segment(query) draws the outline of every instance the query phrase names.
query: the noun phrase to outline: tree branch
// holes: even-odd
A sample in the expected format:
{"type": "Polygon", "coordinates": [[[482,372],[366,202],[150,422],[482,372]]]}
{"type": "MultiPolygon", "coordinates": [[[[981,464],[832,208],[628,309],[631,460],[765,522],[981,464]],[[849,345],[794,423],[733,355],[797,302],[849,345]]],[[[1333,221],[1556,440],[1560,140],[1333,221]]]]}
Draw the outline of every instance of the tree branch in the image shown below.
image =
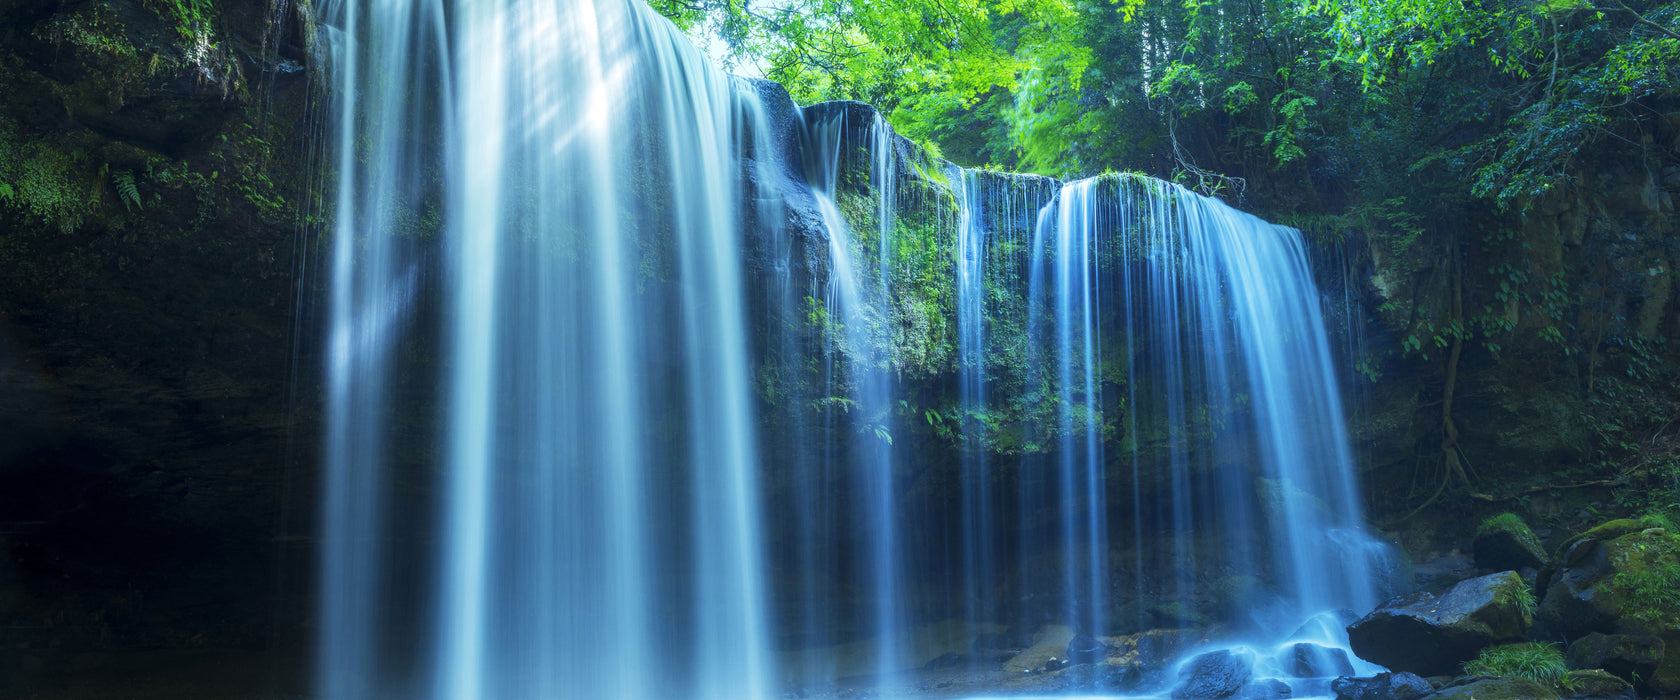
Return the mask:
{"type": "Polygon", "coordinates": [[[1642,14],[1628,6],[1621,0],[1612,0],[1617,7],[1601,8],[1597,7],[1581,8],[1566,8],[1571,11],[1580,12],[1596,12],[1613,11],[1624,12],[1633,16],[1638,23],[1646,25],[1674,39],[1680,39],[1680,34],[1654,21],[1647,18],[1642,14]]]}

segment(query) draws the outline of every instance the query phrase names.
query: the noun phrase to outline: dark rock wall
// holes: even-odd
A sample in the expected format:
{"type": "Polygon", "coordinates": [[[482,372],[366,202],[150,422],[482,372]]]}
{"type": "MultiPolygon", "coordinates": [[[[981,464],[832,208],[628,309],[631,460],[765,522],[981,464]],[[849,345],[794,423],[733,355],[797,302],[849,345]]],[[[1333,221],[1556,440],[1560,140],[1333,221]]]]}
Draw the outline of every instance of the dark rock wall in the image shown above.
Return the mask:
{"type": "Polygon", "coordinates": [[[311,133],[305,16],[288,0],[220,0],[195,17],[182,13],[194,3],[127,0],[2,0],[0,4],[0,282],[0,645],[8,656],[109,648],[262,647],[301,634],[309,562],[306,502],[313,498],[315,359],[311,344],[298,342],[315,321],[299,311],[299,292],[315,289],[314,174],[305,166],[311,133]]]}
{"type": "Polygon", "coordinates": [[[1444,548],[1487,515],[1513,509],[1562,537],[1596,523],[1599,511],[1635,511],[1680,503],[1672,478],[1680,451],[1670,424],[1680,407],[1680,307],[1675,266],[1680,262],[1680,110],[1647,118],[1643,143],[1601,145],[1578,154],[1579,176],[1543,196],[1527,211],[1500,212],[1489,206],[1424,224],[1417,243],[1398,256],[1394,240],[1373,236],[1355,242],[1368,314],[1364,413],[1356,428],[1364,449],[1374,517],[1410,532],[1413,548],[1444,548]],[[1403,518],[1427,502],[1428,508],[1411,521],[1403,518]],[[1464,471],[1453,473],[1449,451],[1464,471]]]}

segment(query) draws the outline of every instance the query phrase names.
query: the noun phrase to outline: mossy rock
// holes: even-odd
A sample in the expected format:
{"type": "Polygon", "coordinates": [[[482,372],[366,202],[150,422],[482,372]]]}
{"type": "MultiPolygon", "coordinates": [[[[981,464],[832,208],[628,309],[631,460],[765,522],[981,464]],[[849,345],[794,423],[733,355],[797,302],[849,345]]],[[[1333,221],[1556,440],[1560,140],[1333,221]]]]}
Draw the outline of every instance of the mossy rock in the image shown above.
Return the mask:
{"type": "Polygon", "coordinates": [[[1488,519],[1481,524],[1473,543],[1476,565],[1481,569],[1494,571],[1528,569],[1538,569],[1544,566],[1547,560],[1547,555],[1538,538],[1520,517],[1512,513],[1503,513],[1488,519]]]}
{"type": "Polygon", "coordinates": [[[1471,660],[1483,649],[1494,644],[1519,640],[1529,627],[1531,613],[1521,594],[1527,592],[1527,586],[1516,573],[1508,571],[1463,581],[1441,596],[1419,594],[1393,599],[1348,627],[1351,650],[1361,658],[1390,668],[1426,676],[1457,672],[1460,663],[1471,660]]]}
{"type": "Polygon", "coordinates": [[[1625,535],[1644,530],[1646,526],[1636,519],[1618,519],[1608,521],[1570,538],[1560,545],[1554,553],[1555,557],[1562,561],[1571,549],[1582,542],[1589,541],[1606,541],[1613,540],[1625,535]]]}
{"type": "Polygon", "coordinates": [[[1633,687],[1626,681],[1602,669],[1584,669],[1569,672],[1565,678],[1564,687],[1568,689],[1567,697],[1573,700],[1632,700],[1636,697],[1633,687]]]}
{"type": "Polygon", "coordinates": [[[1545,633],[1573,640],[1595,633],[1626,635],[1655,635],[1664,641],[1663,659],[1645,685],[1651,693],[1680,693],[1680,538],[1661,528],[1646,528],[1636,521],[1617,521],[1595,528],[1569,547],[1557,571],[1552,575],[1539,616],[1545,633]],[[1596,533],[1621,535],[1607,541],[1585,537],[1596,533]]]}
{"type": "Polygon", "coordinates": [[[1558,700],[1560,696],[1556,691],[1532,680],[1513,676],[1474,676],[1460,679],[1428,696],[1425,700],[1558,700]]]}
{"type": "Polygon", "coordinates": [[[1579,669],[1601,669],[1628,682],[1633,682],[1650,677],[1663,662],[1665,655],[1665,643],[1660,637],[1653,635],[1609,635],[1601,633],[1593,633],[1576,640],[1568,646],[1569,663],[1579,669]]]}

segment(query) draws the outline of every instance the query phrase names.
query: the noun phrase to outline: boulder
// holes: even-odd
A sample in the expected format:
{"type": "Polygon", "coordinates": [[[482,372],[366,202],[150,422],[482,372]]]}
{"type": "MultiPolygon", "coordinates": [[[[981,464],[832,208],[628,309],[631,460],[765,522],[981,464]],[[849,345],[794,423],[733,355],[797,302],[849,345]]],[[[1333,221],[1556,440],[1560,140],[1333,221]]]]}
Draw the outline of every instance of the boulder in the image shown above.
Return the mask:
{"type": "Polygon", "coordinates": [[[1171,697],[1180,700],[1216,700],[1234,696],[1246,686],[1252,676],[1252,660],[1245,655],[1235,653],[1230,650],[1218,650],[1199,655],[1191,659],[1180,668],[1178,685],[1171,691],[1171,697]]]}
{"type": "Polygon", "coordinates": [[[1281,660],[1281,664],[1285,673],[1295,677],[1304,678],[1350,676],[1355,672],[1345,650],[1308,643],[1298,643],[1292,645],[1281,660]]]}
{"type": "Polygon", "coordinates": [[[1066,659],[1073,664],[1080,664],[1099,663],[1107,658],[1111,649],[1107,644],[1089,635],[1077,635],[1069,642],[1066,659]]]}
{"type": "Polygon", "coordinates": [[[1568,660],[1573,667],[1581,669],[1601,669],[1630,683],[1649,678],[1664,660],[1665,644],[1662,638],[1654,635],[1610,635],[1594,632],[1576,640],[1568,646],[1568,660]]]}
{"type": "Polygon", "coordinates": [[[1547,556],[1539,540],[1523,521],[1515,515],[1507,513],[1485,521],[1472,542],[1476,566],[1482,570],[1499,571],[1543,568],[1547,561],[1547,556]]]}
{"type": "Polygon", "coordinates": [[[1520,639],[1530,624],[1530,615],[1522,603],[1528,589],[1516,572],[1508,571],[1463,581],[1442,595],[1434,596],[1422,593],[1392,599],[1347,628],[1351,649],[1359,657],[1398,671],[1407,671],[1423,675],[1440,675],[1454,673],[1460,664],[1475,657],[1480,650],[1492,644],[1520,639]]]}
{"type": "Polygon", "coordinates": [[[1434,593],[1443,592],[1458,582],[1471,577],[1476,573],[1474,560],[1455,549],[1447,553],[1429,557],[1424,559],[1414,566],[1414,575],[1418,586],[1421,590],[1434,593]]]}
{"type": "Polygon", "coordinates": [[[1428,696],[1428,700],[1559,700],[1559,696],[1554,690],[1529,679],[1512,676],[1474,676],[1460,679],[1454,683],[1428,696]]]}
{"type": "Polygon", "coordinates": [[[1570,689],[1565,696],[1571,700],[1636,700],[1635,690],[1627,681],[1601,669],[1570,671],[1564,683],[1564,687],[1570,689]]]}
{"type": "Polygon", "coordinates": [[[1434,688],[1429,682],[1414,674],[1406,672],[1380,674],[1366,678],[1345,677],[1336,679],[1331,686],[1337,700],[1415,700],[1434,692],[1434,688]]]}
{"type": "MultiPolygon", "coordinates": [[[[1551,572],[1536,622],[1543,634],[1575,641],[1595,633],[1610,635],[1655,636],[1663,640],[1662,659],[1641,684],[1641,691],[1653,694],[1680,693],[1680,596],[1674,592],[1680,589],[1680,538],[1659,527],[1634,528],[1645,524],[1637,521],[1612,521],[1570,540],[1563,551],[1555,571],[1551,572]]],[[[1596,640],[1581,650],[1584,656],[1607,640],[1596,640]]]]}

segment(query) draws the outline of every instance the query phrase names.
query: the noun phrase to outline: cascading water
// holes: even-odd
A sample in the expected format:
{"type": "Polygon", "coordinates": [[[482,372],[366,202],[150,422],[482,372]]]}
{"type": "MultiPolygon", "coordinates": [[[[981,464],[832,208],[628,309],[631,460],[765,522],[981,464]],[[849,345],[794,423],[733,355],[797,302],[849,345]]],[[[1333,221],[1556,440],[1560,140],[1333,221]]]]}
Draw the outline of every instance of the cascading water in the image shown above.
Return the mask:
{"type": "MultiPolygon", "coordinates": [[[[1033,295],[1052,312],[1049,364],[1059,376],[1060,456],[1065,502],[1085,516],[1063,515],[1067,542],[1091,549],[1089,567],[1102,567],[1103,487],[1106,460],[1101,433],[1125,426],[1134,493],[1158,490],[1167,495],[1151,521],[1134,523],[1134,540],[1160,530],[1177,534],[1155,554],[1166,561],[1133,560],[1136,570],[1177,571],[1169,598],[1190,599],[1197,570],[1271,571],[1286,619],[1258,620],[1276,625],[1334,608],[1369,609],[1377,592],[1363,551],[1349,551],[1334,533],[1361,528],[1361,511],[1329,345],[1300,235],[1157,181],[1123,176],[1070,183],[1042,220],[1037,246],[1049,257],[1033,295]],[[1158,467],[1140,476],[1147,460],[1158,467]],[[1225,541],[1200,541],[1213,533],[1225,541]]],[[[1095,600],[1105,588],[1098,579],[1070,583],[1072,598],[1095,600]]],[[[1139,503],[1131,509],[1140,516],[1152,509],[1139,503]]]]}
{"type": "MultiPolygon", "coordinates": [[[[845,389],[838,386],[830,363],[828,397],[846,394],[829,413],[851,427],[830,431],[852,438],[850,471],[864,505],[851,514],[867,542],[861,566],[867,573],[859,582],[870,598],[870,630],[875,634],[874,670],[885,685],[902,666],[899,636],[904,625],[901,597],[896,590],[900,576],[892,449],[892,386],[884,363],[877,359],[883,345],[878,329],[882,328],[881,301],[888,294],[887,265],[891,219],[885,203],[879,211],[879,236],[874,279],[864,278],[854,261],[853,234],[834,197],[844,139],[842,120],[831,119],[809,126],[814,167],[809,178],[829,244],[830,272],[824,292],[827,316],[839,329],[831,330],[826,354],[831,364],[836,352],[851,357],[845,389]]],[[[873,181],[880,187],[893,178],[889,156],[876,158],[873,181]]],[[[885,125],[877,121],[870,131],[881,134],[885,125]]],[[[873,141],[881,146],[890,142],[878,135],[873,141]]]]}
{"type": "MultiPolygon", "coordinates": [[[[715,72],[670,25],[634,0],[344,3],[321,8],[334,37],[339,190],[331,303],[324,482],[320,679],[322,696],[760,698],[858,673],[881,695],[916,694],[915,669],[946,658],[976,674],[1035,640],[1068,651],[1068,636],[1094,650],[1120,632],[1212,622],[1207,611],[1274,641],[1319,611],[1370,606],[1375,592],[1331,356],[1299,235],[1149,178],[1108,176],[1074,183],[961,169],[926,157],[860,104],[795,107],[777,90],[715,72]]],[[[1337,627],[1293,635],[1335,646],[1337,627]]]]}
{"type": "Polygon", "coordinates": [[[741,143],[753,127],[755,92],[707,66],[689,43],[640,3],[616,0],[504,0],[497,2],[346,3],[323,13],[345,37],[336,64],[340,187],[331,320],[320,671],[323,696],[650,698],[664,696],[757,698],[772,692],[740,245],[741,143]],[[435,385],[442,414],[394,401],[414,385],[435,385]],[[409,310],[428,304],[428,320],[412,320],[409,310]]]}

